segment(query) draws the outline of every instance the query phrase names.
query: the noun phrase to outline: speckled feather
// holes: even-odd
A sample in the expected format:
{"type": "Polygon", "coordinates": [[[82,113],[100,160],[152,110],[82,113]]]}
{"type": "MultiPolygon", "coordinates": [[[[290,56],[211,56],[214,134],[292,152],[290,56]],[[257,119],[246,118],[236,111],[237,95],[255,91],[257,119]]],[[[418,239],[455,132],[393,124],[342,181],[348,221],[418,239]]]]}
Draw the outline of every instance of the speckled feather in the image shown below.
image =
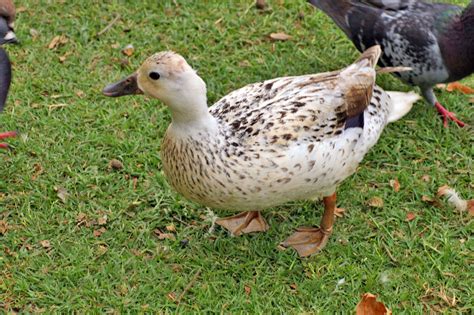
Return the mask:
{"type": "Polygon", "coordinates": [[[436,100],[431,89],[437,83],[458,80],[474,72],[474,31],[473,22],[474,4],[472,3],[466,10],[454,5],[439,3],[433,3],[415,0],[310,0],[309,2],[318,7],[331,17],[353,42],[360,51],[374,45],[380,45],[383,52],[379,62],[383,66],[403,66],[412,67],[412,71],[397,74],[403,81],[421,88],[426,99],[433,105],[436,100]]]}
{"type": "Polygon", "coordinates": [[[259,210],[294,200],[311,199],[332,194],[339,183],[354,172],[368,150],[375,144],[388,120],[389,112],[393,106],[389,95],[375,85],[375,73],[374,68],[380,49],[376,47],[367,51],[359,61],[340,71],[304,76],[279,78],[246,86],[227,95],[209,108],[213,127],[194,128],[186,131],[179,125],[173,122],[167,130],[161,149],[163,169],[170,184],[187,198],[210,207],[234,210],[259,210]],[[352,117],[364,117],[362,125],[348,128],[346,124],[352,117]]]}

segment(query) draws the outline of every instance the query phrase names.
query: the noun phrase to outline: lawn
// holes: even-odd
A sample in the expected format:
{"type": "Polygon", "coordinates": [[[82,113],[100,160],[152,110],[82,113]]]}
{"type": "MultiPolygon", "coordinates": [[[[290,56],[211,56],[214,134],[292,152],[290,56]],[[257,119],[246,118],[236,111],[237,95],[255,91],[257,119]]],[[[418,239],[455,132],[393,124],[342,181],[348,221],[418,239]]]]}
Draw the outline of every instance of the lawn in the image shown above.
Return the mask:
{"type": "MultiPolygon", "coordinates": [[[[341,68],[359,56],[354,47],[326,16],[301,0],[269,1],[271,11],[256,11],[253,1],[150,1],[32,1],[18,0],[17,34],[23,45],[6,48],[13,62],[14,80],[5,112],[0,117],[1,130],[20,130],[21,136],[10,141],[13,150],[0,153],[0,219],[8,224],[0,238],[0,312],[114,313],[129,312],[187,313],[194,312],[236,313],[351,313],[365,291],[373,293],[397,314],[431,312],[470,313],[474,306],[472,219],[451,209],[444,200],[438,205],[424,202],[422,196],[435,197],[438,187],[448,183],[466,198],[473,198],[473,128],[443,127],[434,110],[419,101],[405,118],[387,127],[378,143],[365,158],[356,174],[345,180],[338,191],[338,206],[346,208],[347,216],[337,220],[332,238],[322,253],[308,259],[299,259],[293,250],[280,251],[276,246],[299,225],[317,225],[323,210],[321,203],[295,202],[264,212],[271,227],[268,233],[231,237],[219,227],[209,234],[212,216],[206,208],[188,201],[172,191],[163,174],[159,154],[161,140],[171,118],[163,104],[141,97],[111,99],[100,95],[103,86],[133,72],[149,54],[169,48],[183,54],[207,83],[209,104],[245,84],[280,76],[321,72],[341,68]],[[273,32],[284,32],[294,37],[286,42],[271,42],[267,35],[273,32]],[[124,167],[117,171],[108,165],[113,158],[121,161],[124,167]],[[368,206],[372,197],[382,198],[384,207],[368,206]],[[131,43],[135,49],[128,58],[120,51],[131,43]],[[106,31],[97,36],[119,13],[121,17],[106,31]],[[397,179],[401,189],[395,193],[389,181],[397,179]],[[62,36],[55,48],[48,47],[55,36],[62,36]],[[405,218],[410,211],[416,215],[410,222],[405,218]],[[156,230],[166,233],[161,240],[156,230]]],[[[440,102],[472,126],[474,111],[468,95],[437,90],[440,102]]],[[[384,89],[409,91],[409,87],[389,75],[381,75],[377,81],[384,89]]],[[[474,87],[473,76],[462,82],[474,87]]]]}

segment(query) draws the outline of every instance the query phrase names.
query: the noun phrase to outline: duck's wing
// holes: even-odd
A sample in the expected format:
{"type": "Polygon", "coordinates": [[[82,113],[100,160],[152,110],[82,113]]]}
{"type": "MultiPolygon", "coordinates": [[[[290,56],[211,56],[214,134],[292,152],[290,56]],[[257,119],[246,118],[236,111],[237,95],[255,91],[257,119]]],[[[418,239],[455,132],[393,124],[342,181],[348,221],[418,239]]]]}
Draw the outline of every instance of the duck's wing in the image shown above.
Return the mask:
{"type": "Polygon", "coordinates": [[[222,99],[210,108],[210,112],[226,127],[229,138],[241,144],[252,144],[259,143],[267,145],[287,145],[294,141],[306,141],[315,142],[324,140],[343,133],[345,129],[353,127],[363,127],[363,114],[371,99],[375,81],[375,65],[381,53],[379,45],[366,50],[354,64],[340,71],[305,76],[280,78],[250,85],[233,92],[222,99]]]}
{"type": "Polygon", "coordinates": [[[3,48],[0,47],[0,111],[2,111],[6,102],[10,86],[12,73],[11,75],[11,64],[8,56],[6,52],[3,48]]]}

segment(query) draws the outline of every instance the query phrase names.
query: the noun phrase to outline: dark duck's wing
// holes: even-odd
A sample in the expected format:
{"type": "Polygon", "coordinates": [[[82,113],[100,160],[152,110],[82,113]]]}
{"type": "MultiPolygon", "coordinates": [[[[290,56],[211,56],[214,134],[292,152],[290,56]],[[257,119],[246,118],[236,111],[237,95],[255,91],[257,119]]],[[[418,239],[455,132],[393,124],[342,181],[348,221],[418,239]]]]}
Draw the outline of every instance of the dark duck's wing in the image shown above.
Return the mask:
{"type": "MultiPolygon", "coordinates": [[[[3,48],[0,48],[0,111],[2,111],[6,102],[8,94],[11,81],[11,64],[7,54],[3,48]]],[[[14,132],[5,132],[0,134],[0,140],[6,138],[15,136],[17,134],[14,132]]],[[[0,148],[6,148],[9,146],[4,143],[0,143],[0,148]]]]}
{"type": "Polygon", "coordinates": [[[460,126],[465,125],[438,103],[432,89],[435,84],[442,82],[447,82],[467,76],[474,71],[474,58],[468,56],[473,50],[474,46],[469,42],[474,40],[474,32],[468,28],[473,25],[462,21],[463,25],[458,25],[469,8],[462,12],[461,8],[453,5],[438,3],[429,3],[412,0],[310,0],[308,1],[329,15],[351,40],[360,51],[375,44],[381,45],[383,53],[380,60],[381,66],[403,66],[410,67],[414,70],[397,74],[403,81],[420,87],[425,98],[429,103],[435,106],[445,119],[449,118],[457,122],[460,126]],[[446,44],[451,36],[459,39],[458,42],[446,44]],[[455,30],[460,28],[462,32],[455,30]]]}

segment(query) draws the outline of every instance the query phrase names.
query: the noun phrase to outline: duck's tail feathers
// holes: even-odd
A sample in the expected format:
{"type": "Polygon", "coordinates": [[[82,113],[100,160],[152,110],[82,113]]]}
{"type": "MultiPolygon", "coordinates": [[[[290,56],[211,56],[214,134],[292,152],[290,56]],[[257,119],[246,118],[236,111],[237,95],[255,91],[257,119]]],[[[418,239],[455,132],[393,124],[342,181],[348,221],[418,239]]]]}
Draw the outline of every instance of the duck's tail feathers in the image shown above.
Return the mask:
{"type": "Polygon", "coordinates": [[[365,50],[360,56],[354,63],[360,67],[370,67],[374,69],[381,55],[382,51],[380,46],[379,45],[375,45],[365,50]]]}
{"type": "Polygon", "coordinates": [[[308,0],[309,3],[321,10],[330,17],[334,20],[334,21],[344,32],[350,39],[352,36],[349,24],[348,26],[346,17],[352,6],[351,0],[308,0]]]}
{"type": "Polygon", "coordinates": [[[421,99],[420,95],[414,92],[403,92],[387,91],[387,93],[391,99],[391,107],[389,112],[388,121],[390,123],[396,121],[400,119],[410,111],[414,103],[421,99]]]}

